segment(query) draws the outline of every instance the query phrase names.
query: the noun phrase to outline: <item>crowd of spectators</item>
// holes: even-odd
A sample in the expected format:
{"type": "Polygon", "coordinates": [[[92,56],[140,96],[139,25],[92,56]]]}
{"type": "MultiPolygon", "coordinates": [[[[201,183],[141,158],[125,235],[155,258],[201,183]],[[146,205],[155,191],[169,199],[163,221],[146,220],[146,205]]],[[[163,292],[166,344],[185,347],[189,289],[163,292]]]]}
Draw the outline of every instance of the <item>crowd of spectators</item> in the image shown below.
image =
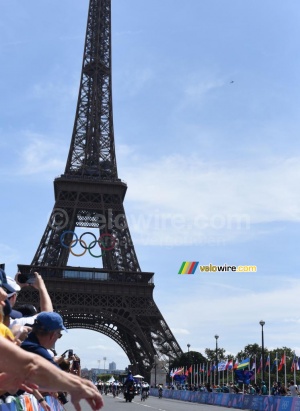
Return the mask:
{"type": "Polygon", "coordinates": [[[247,385],[237,384],[233,382],[225,383],[218,385],[208,383],[198,384],[171,384],[167,386],[168,389],[183,390],[197,391],[204,392],[227,393],[257,395],[263,395],[284,396],[298,396],[299,392],[298,388],[294,381],[291,380],[286,386],[279,381],[273,383],[270,393],[264,381],[259,384],[254,382],[247,385]]]}
{"type": "Polygon", "coordinates": [[[27,395],[34,396],[41,409],[45,411],[50,411],[49,401],[45,401],[49,397],[53,397],[61,404],[67,402],[66,395],[70,394],[70,399],[77,411],[81,409],[80,400],[85,399],[93,410],[102,409],[103,403],[101,395],[93,383],[80,377],[79,367],[72,368],[71,364],[78,363],[79,358],[73,355],[66,360],[63,356],[57,356],[55,350],[55,342],[63,336],[62,332],[67,331],[59,314],[53,311],[53,306],[42,276],[35,271],[32,283],[22,283],[18,281],[19,273],[13,278],[7,277],[3,269],[0,269],[0,349],[1,353],[0,360],[0,403],[11,402],[14,398],[17,403],[21,403],[20,399],[24,399],[27,395]],[[30,303],[14,309],[18,294],[25,287],[34,287],[39,293],[40,311],[30,303]]]}

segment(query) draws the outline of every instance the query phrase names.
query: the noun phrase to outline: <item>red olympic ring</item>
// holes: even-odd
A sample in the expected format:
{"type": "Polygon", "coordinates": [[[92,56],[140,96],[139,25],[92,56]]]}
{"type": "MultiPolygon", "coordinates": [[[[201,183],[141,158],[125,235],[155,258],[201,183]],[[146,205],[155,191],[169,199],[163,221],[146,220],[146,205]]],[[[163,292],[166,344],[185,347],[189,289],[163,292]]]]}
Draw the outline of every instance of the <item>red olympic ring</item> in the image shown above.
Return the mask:
{"type": "Polygon", "coordinates": [[[112,239],[111,244],[113,244],[109,247],[100,247],[105,251],[109,251],[113,249],[114,249],[117,239],[111,234],[107,233],[102,233],[104,234],[100,235],[99,240],[98,240],[99,242],[102,238],[106,237],[110,237],[112,239]]]}

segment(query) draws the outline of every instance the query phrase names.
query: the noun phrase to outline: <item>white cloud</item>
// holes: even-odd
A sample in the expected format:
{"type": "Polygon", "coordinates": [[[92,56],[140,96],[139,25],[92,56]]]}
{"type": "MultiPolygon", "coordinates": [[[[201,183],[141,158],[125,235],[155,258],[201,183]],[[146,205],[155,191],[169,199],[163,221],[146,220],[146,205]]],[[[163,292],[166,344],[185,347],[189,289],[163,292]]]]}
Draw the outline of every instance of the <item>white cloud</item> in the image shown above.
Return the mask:
{"type": "Polygon", "coordinates": [[[65,166],[65,160],[61,159],[58,153],[58,146],[61,153],[61,145],[56,141],[45,141],[44,136],[31,133],[27,133],[29,144],[20,154],[20,168],[16,172],[17,174],[24,175],[33,175],[48,174],[52,173],[52,176],[62,172],[65,166]]]}
{"type": "Polygon", "coordinates": [[[278,222],[300,222],[300,193],[298,189],[300,174],[300,163],[298,157],[279,160],[275,158],[266,159],[264,164],[257,163],[245,166],[239,163],[228,164],[203,162],[192,156],[188,159],[178,154],[151,161],[143,159],[122,169],[130,189],[126,197],[131,209],[127,215],[130,229],[135,233],[138,241],[144,244],[161,244],[169,245],[192,244],[222,241],[226,242],[238,239],[251,238],[260,231],[258,224],[278,222]]]}
{"type": "Polygon", "coordinates": [[[187,329],[181,328],[173,328],[172,331],[174,334],[179,335],[189,335],[190,333],[187,329]]]}
{"type": "MultiPolygon", "coordinates": [[[[245,345],[256,342],[260,345],[261,338],[260,334],[261,330],[259,322],[262,318],[266,323],[264,328],[265,334],[265,344],[270,349],[285,346],[295,349],[298,345],[298,333],[296,328],[300,321],[297,315],[296,306],[296,297],[300,291],[300,285],[298,279],[289,279],[284,275],[285,281],[273,281],[258,274],[250,278],[240,278],[235,280],[245,289],[241,293],[231,292],[225,292],[223,286],[211,283],[208,278],[201,277],[201,283],[193,276],[188,294],[188,298],[184,298],[184,310],[171,310],[169,306],[172,302],[165,305],[165,312],[168,311],[168,324],[174,330],[183,325],[189,333],[189,343],[193,346],[203,346],[207,348],[210,340],[213,347],[213,337],[217,332],[220,336],[220,346],[235,354],[243,349],[245,345]],[[249,290],[249,281],[253,286],[257,285],[255,290],[249,290]],[[197,313],[197,315],[187,315],[187,313],[197,313]]],[[[186,343],[186,336],[174,332],[184,351],[186,343]]],[[[230,276],[225,280],[229,283],[234,283],[234,277],[230,276]]]]}

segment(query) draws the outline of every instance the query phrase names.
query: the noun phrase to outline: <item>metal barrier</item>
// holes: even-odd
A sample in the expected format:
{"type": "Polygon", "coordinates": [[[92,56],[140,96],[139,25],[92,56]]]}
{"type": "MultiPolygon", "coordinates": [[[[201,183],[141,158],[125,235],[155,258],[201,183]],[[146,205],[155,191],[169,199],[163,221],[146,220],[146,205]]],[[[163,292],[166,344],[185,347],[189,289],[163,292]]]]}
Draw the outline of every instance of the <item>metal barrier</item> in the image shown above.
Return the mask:
{"type": "MultiPolygon", "coordinates": [[[[15,396],[9,396],[7,399],[8,403],[4,403],[0,405],[0,411],[37,411],[35,410],[43,411],[43,409],[34,396],[30,394],[25,394],[17,397],[17,402],[15,396]]],[[[64,409],[60,402],[55,398],[51,396],[46,396],[45,399],[47,403],[51,408],[52,411],[64,411],[64,409]]]]}
{"type": "MultiPolygon", "coordinates": [[[[170,389],[163,389],[163,398],[173,399],[192,402],[221,406],[230,408],[245,409],[255,411],[300,411],[300,397],[295,397],[265,396],[257,395],[230,394],[226,393],[210,393],[195,391],[174,390],[170,389]]],[[[150,395],[158,397],[158,389],[150,388],[150,395]]]]}

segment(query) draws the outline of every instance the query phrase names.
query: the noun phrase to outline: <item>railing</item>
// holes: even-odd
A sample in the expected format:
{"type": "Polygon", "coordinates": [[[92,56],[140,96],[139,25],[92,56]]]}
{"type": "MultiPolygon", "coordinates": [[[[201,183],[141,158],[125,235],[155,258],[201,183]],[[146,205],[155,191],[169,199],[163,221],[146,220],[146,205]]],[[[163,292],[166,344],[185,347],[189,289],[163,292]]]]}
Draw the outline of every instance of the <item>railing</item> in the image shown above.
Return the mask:
{"type": "MultiPolygon", "coordinates": [[[[276,411],[296,411],[300,410],[300,398],[298,397],[273,396],[263,395],[234,394],[220,393],[213,393],[194,391],[175,390],[169,389],[164,389],[162,398],[174,399],[179,400],[205,404],[240,409],[244,409],[256,411],[276,411]]],[[[150,395],[158,397],[158,389],[150,388],[150,395]]]]}

